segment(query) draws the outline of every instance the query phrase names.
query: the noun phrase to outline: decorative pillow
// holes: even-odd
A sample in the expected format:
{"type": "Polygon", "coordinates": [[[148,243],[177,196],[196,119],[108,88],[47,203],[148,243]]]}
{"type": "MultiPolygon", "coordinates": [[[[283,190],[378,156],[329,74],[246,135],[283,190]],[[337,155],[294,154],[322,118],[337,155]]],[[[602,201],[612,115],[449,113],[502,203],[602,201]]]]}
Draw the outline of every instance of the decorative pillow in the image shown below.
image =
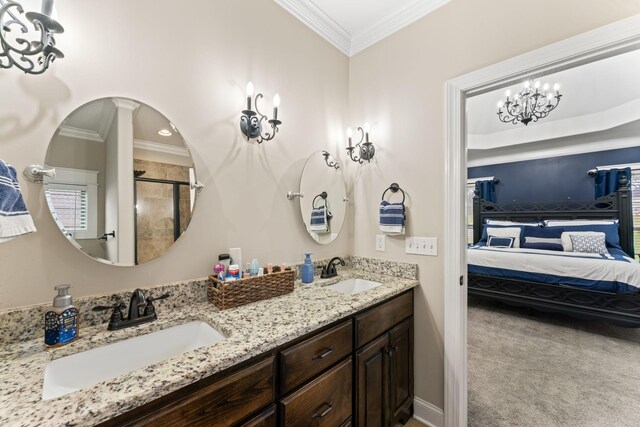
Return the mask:
{"type": "Polygon", "coordinates": [[[619,234],[619,222],[616,218],[609,220],[549,220],[545,221],[545,228],[550,228],[563,227],[565,232],[601,232],[605,234],[606,246],[614,248],[621,249],[619,234]]]}
{"type": "Polygon", "coordinates": [[[513,238],[514,240],[512,247],[516,248],[520,248],[521,232],[521,228],[517,227],[485,227],[488,238],[494,237],[513,238]]]}
{"type": "MultiPolygon", "coordinates": [[[[530,242],[526,241],[522,244],[522,248],[533,249],[545,250],[558,251],[563,251],[564,249],[562,244],[545,242],[530,242]]],[[[561,239],[556,239],[559,240],[561,239]]]]}
{"type": "Polygon", "coordinates": [[[604,233],[596,232],[578,232],[574,231],[572,232],[563,232],[561,236],[562,245],[565,252],[573,252],[573,246],[572,241],[570,236],[573,235],[600,235],[604,233]]]}
{"type": "Polygon", "coordinates": [[[608,254],[605,242],[605,233],[581,234],[575,234],[569,234],[574,252],[587,253],[608,254]]]}
{"type": "MultiPolygon", "coordinates": [[[[562,246],[561,236],[564,231],[564,228],[558,227],[547,228],[535,227],[524,227],[523,234],[523,241],[522,247],[534,248],[530,246],[524,246],[525,243],[531,244],[536,243],[550,244],[562,246]]],[[[549,249],[552,250],[563,250],[561,249],[549,249]]]]}
{"type": "Polygon", "coordinates": [[[501,237],[491,236],[488,238],[487,247],[508,248],[514,248],[514,243],[516,239],[513,237],[501,237]]]}
{"type": "MultiPolygon", "coordinates": [[[[483,228],[483,232],[480,241],[477,243],[486,243],[488,238],[487,229],[488,227],[495,228],[511,228],[518,227],[521,231],[525,226],[538,227],[542,227],[542,223],[533,223],[517,222],[486,219],[483,228]]],[[[519,238],[520,240],[519,245],[522,240],[522,232],[519,238]]]]}

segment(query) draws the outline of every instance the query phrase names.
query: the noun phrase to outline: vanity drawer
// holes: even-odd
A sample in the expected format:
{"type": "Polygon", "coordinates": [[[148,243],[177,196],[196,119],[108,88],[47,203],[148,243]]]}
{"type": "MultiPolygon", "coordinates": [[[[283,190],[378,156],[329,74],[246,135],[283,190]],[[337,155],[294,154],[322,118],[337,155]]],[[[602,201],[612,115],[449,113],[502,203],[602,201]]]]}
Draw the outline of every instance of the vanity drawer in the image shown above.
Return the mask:
{"type": "Polygon", "coordinates": [[[333,427],[341,425],[351,417],[352,411],[352,361],[350,357],[326,373],[280,401],[281,419],[285,427],[307,427],[312,425],[316,427],[326,426],[333,427]]]}
{"type": "Polygon", "coordinates": [[[358,348],[390,329],[394,326],[413,314],[413,292],[407,292],[377,307],[367,311],[355,317],[356,347],[358,348]]]}
{"type": "Polygon", "coordinates": [[[237,372],[153,413],[133,424],[143,426],[187,426],[191,427],[200,426],[233,426],[274,401],[274,355],[264,360],[237,372]]]}
{"type": "Polygon", "coordinates": [[[242,423],[242,427],[277,427],[276,410],[275,406],[272,406],[260,414],[248,421],[243,424],[242,423]]]}
{"type": "Polygon", "coordinates": [[[352,352],[352,337],[353,331],[351,319],[337,326],[310,338],[288,349],[281,352],[280,365],[281,392],[285,394],[345,357],[352,352]]]}

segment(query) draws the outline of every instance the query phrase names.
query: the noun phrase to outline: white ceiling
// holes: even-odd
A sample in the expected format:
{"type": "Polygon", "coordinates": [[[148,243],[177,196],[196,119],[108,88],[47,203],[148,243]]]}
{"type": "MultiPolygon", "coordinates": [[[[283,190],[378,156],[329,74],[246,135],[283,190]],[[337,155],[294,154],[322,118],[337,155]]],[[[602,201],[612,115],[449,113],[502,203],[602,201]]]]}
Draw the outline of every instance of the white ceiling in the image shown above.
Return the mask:
{"type": "Polygon", "coordinates": [[[577,135],[610,130],[640,120],[640,51],[633,51],[538,78],[543,83],[560,83],[562,98],[560,104],[548,117],[527,126],[520,124],[502,123],[497,117],[497,101],[504,101],[506,89],[510,89],[514,93],[523,89],[521,84],[473,97],[467,100],[467,113],[468,145],[471,150],[492,150],[577,135]]]}
{"type": "Polygon", "coordinates": [[[355,54],[421,18],[451,0],[273,0],[334,45],[344,53],[350,56],[355,54]]]}

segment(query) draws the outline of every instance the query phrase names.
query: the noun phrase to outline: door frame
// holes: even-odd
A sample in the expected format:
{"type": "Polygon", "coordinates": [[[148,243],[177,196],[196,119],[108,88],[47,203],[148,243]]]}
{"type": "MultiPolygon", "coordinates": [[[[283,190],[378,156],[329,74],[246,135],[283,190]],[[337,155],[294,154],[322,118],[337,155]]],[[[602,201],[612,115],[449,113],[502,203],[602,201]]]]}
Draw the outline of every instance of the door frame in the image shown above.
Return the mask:
{"type": "Polygon", "coordinates": [[[462,427],[467,425],[467,313],[466,235],[465,197],[467,173],[465,110],[465,98],[515,84],[526,78],[533,78],[591,62],[611,56],[640,48],[640,14],[624,19],[453,79],[445,83],[446,139],[444,188],[445,193],[444,304],[444,367],[445,399],[444,418],[446,427],[462,427]]]}

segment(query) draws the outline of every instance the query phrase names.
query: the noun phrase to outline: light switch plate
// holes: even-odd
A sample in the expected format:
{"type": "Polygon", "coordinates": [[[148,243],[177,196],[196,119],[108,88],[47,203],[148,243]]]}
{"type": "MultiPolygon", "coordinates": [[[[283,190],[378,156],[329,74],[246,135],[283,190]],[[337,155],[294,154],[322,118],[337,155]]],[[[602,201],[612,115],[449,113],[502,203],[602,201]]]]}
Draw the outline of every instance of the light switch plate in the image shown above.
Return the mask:
{"type": "Polygon", "coordinates": [[[405,253],[410,254],[432,256],[437,256],[437,238],[417,237],[407,237],[405,241],[405,253]]]}
{"type": "Polygon", "coordinates": [[[386,248],[386,236],[384,235],[376,235],[376,251],[385,252],[386,248]]]}

